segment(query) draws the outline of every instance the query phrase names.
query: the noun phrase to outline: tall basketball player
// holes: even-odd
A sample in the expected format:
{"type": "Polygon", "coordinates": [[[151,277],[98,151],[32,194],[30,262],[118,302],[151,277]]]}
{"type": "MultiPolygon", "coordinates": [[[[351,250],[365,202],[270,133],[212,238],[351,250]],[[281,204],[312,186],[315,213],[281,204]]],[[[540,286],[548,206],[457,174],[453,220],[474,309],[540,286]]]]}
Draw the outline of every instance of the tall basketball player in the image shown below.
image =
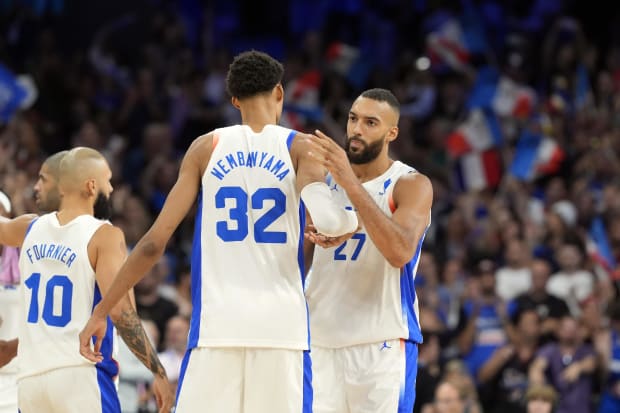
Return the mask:
{"type": "MultiPolygon", "coordinates": [[[[103,362],[95,366],[79,354],[77,331],[89,317],[94,306],[108,289],[114,275],[125,258],[126,252],[124,237],[121,231],[106,221],[97,219],[92,215],[103,216],[109,209],[109,201],[111,172],[106,161],[97,151],[87,148],[76,148],[66,154],[61,161],[59,187],[63,195],[59,211],[38,217],[22,216],[13,220],[0,222],[0,244],[22,247],[18,266],[23,279],[23,306],[19,326],[18,356],[20,363],[18,386],[18,402],[21,413],[40,412],[121,412],[113,379],[118,373],[118,366],[112,358],[112,325],[106,330],[102,350],[103,362]]],[[[120,335],[134,353],[155,375],[153,386],[163,413],[171,408],[172,398],[164,370],[144,331],[127,295],[110,313],[120,335]]]]}
{"type": "Polygon", "coordinates": [[[187,352],[183,362],[175,412],[278,413],[309,412],[311,408],[310,367],[308,353],[309,340],[306,304],[303,293],[303,229],[305,214],[300,198],[308,209],[318,231],[330,235],[350,233],[357,228],[357,215],[332,200],[331,192],[324,182],[324,170],[310,155],[310,136],[277,126],[282,110],[284,92],[281,83],[283,69],[280,63],[264,53],[252,51],[237,55],[229,69],[226,82],[234,106],[241,111],[242,124],[218,129],[196,139],[184,157],[177,181],[168,196],[162,211],[149,231],[138,243],[121,269],[110,292],[95,309],[90,321],[81,334],[81,353],[96,361],[97,355],[90,347],[90,335],[101,337],[105,330],[105,316],[112,306],[157,260],[173,232],[198,197],[198,201],[192,261],[192,287],[193,307],[187,352]]]}
{"type": "Polygon", "coordinates": [[[413,407],[417,366],[417,344],[422,341],[414,283],[420,252],[425,233],[430,223],[432,189],[429,179],[404,163],[391,159],[388,154],[389,143],[398,137],[399,103],[392,93],[384,89],[372,89],[364,92],[353,102],[348,119],[345,151],[332,140],[319,132],[316,140],[315,159],[329,170],[328,182],[334,194],[359,214],[362,228],[344,242],[338,238],[324,238],[311,233],[307,237],[326,248],[315,248],[311,275],[306,293],[310,312],[315,396],[314,413],[410,413],[413,407]]]}

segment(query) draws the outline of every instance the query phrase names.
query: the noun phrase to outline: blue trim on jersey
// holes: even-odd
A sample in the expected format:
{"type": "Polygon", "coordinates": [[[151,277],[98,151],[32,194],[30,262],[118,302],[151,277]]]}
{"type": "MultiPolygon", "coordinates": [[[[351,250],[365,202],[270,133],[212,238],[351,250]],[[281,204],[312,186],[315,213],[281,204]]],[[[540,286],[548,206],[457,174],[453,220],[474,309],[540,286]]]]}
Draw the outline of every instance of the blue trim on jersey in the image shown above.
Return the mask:
{"type": "Polygon", "coordinates": [[[26,231],[24,235],[24,239],[26,237],[32,228],[34,224],[38,219],[40,217],[36,217],[38,218],[33,219],[28,226],[26,231]]]}
{"type": "Polygon", "coordinates": [[[286,143],[288,150],[290,151],[291,146],[294,139],[297,133],[297,131],[293,130],[292,129],[287,138],[286,143]]]}
{"type": "Polygon", "coordinates": [[[298,246],[298,262],[300,273],[301,273],[302,289],[304,288],[306,275],[305,273],[304,246],[304,235],[306,216],[306,210],[304,202],[300,200],[299,213],[299,218],[300,226],[298,246]]]}
{"type": "Polygon", "coordinates": [[[185,354],[181,364],[178,382],[175,403],[175,410],[178,405],[179,396],[181,391],[184,379],[189,361],[191,355],[192,349],[188,349],[185,354]]]}
{"type": "Polygon", "coordinates": [[[310,350],[305,350],[303,353],[303,391],[302,396],[303,404],[302,413],[312,413],[313,399],[312,374],[312,363],[310,355],[310,350]]]}
{"type": "MultiPolygon", "coordinates": [[[[117,376],[119,372],[119,367],[117,362],[113,358],[114,325],[108,315],[107,320],[106,332],[103,339],[100,351],[101,351],[103,357],[103,361],[95,365],[99,373],[100,370],[111,379],[117,376]]],[[[93,304],[93,309],[101,301],[102,297],[100,290],[97,283],[95,283],[94,297],[93,304]]],[[[93,337],[93,344],[95,341],[93,337]]]]}
{"type": "Polygon", "coordinates": [[[196,348],[198,342],[200,331],[202,296],[201,297],[202,285],[202,278],[201,274],[202,270],[201,262],[202,256],[202,244],[201,240],[202,230],[203,198],[202,190],[200,190],[198,196],[198,204],[195,222],[194,235],[192,248],[191,267],[191,283],[192,311],[190,323],[190,329],[188,339],[188,349],[196,348]]]}
{"type": "MultiPolygon", "coordinates": [[[[305,205],[302,200],[300,200],[299,213],[300,230],[299,234],[298,251],[298,261],[299,269],[301,276],[302,287],[302,291],[305,291],[305,282],[306,276],[305,272],[304,245],[304,233],[306,217],[306,210],[305,205]]],[[[306,314],[307,331],[308,343],[308,348],[310,348],[310,340],[311,334],[310,329],[309,312],[307,300],[305,300],[306,314]]]]}
{"type": "Polygon", "coordinates": [[[424,239],[426,234],[426,229],[419,242],[413,259],[406,264],[402,270],[400,279],[401,297],[401,302],[403,317],[407,322],[408,332],[408,337],[407,339],[416,343],[422,343],[423,340],[420,328],[419,322],[415,313],[415,302],[416,298],[414,282],[416,274],[414,272],[415,266],[419,259],[424,239]]]}
{"type": "Polygon", "coordinates": [[[410,341],[404,340],[405,362],[405,380],[401,385],[398,409],[398,413],[411,413],[413,410],[416,394],[416,380],[418,360],[418,348],[417,344],[410,341]]]}
{"type": "Polygon", "coordinates": [[[101,402],[101,413],[121,413],[121,405],[113,378],[108,375],[103,369],[97,369],[97,380],[100,392],[101,402]]]}

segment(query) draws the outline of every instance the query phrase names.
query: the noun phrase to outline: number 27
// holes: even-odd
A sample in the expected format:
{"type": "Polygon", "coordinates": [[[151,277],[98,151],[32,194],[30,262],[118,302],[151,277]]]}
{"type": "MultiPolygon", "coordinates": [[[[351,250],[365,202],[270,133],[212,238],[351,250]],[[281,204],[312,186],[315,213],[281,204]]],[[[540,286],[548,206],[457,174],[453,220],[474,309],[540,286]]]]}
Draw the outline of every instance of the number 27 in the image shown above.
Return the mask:
{"type": "MultiPolygon", "coordinates": [[[[366,234],[362,233],[356,233],[350,238],[357,240],[357,244],[350,259],[353,261],[357,260],[358,257],[365,242],[366,238],[366,234]]],[[[346,260],[347,258],[346,254],[342,253],[342,251],[346,246],[348,241],[346,241],[338,247],[336,249],[334,252],[334,260],[346,260]]]]}

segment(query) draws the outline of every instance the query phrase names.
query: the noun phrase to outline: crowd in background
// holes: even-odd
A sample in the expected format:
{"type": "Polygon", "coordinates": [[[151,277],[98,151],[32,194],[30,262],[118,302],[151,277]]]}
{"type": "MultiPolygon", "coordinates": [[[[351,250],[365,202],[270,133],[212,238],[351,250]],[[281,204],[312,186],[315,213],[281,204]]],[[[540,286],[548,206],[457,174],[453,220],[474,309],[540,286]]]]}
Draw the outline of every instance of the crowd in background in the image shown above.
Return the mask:
{"type": "MultiPolygon", "coordinates": [[[[368,87],[391,88],[401,102],[400,136],[392,145],[392,156],[410,164],[432,179],[434,190],[432,224],[425,241],[416,280],[424,342],[420,348],[416,412],[523,412],[527,396],[556,400],[558,413],[590,413],[620,402],[620,310],[617,285],[620,248],[620,36],[617,11],[586,20],[576,1],[544,0],[520,1],[464,0],[457,2],[424,0],[344,1],[181,1],[145,0],[133,2],[74,2],[34,0],[0,2],[0,63],[14,73],[31,75],[39,93],[35,104],[0,125],[0,188],[11,197],[14,215],[36,211],[31,192],[42,161],[53,152],[78,145],[93,147],[106,155],[113,170],[113,222],[124,230],[130,248],[142,236],[161,207],[176,178],[181,157],[193,139],[217,127],[241,121],[226,95],[224,81],[228,65],[236,53],[249,48],[262,49],[284,62],[285,109],[281,124],[307,132],[319,128],[338,141],[343,139],[349,108],[355,96],[368,87]]],[[[177,379],[185,347],[191,309],[189,262],[193,225],[192,215],[179,228],[162,259],[135,288],[138,311],[162,353],[161,358],[173,381],[177,379]]],[[[121,347],[121,393],[126,411],[150,411],[149,374],[121,347]]]]}

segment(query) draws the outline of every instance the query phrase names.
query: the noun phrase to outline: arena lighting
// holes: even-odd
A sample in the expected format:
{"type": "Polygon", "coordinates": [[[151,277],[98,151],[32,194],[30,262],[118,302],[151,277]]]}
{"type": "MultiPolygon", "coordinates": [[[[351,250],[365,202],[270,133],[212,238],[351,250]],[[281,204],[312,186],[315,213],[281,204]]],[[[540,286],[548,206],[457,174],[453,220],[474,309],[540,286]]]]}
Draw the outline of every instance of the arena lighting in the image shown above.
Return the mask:
{"type": "Polygon", "coordinates": [[[422,56],[417,59],[416,60],[415,65],[418,71],[425,71],[429,69],[430,67],[430,60],[427,56],[422,56]]]}

